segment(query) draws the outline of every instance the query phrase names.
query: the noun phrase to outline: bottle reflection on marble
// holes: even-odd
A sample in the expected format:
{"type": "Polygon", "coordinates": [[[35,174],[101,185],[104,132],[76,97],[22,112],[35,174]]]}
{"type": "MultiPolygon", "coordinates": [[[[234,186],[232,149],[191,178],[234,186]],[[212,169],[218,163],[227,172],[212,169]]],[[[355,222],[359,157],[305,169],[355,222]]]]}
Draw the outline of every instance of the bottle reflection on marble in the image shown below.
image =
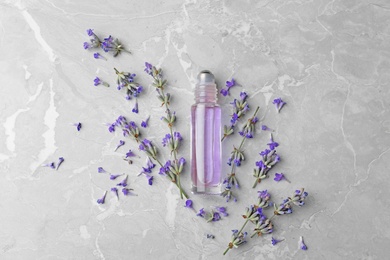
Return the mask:
{"type": "Polygon", "coordinates": [[[198,82],[195,89],[195,99],[196,103],[191,107],[191,167],[192,189],[192,193],[220,194],[222,185],[221,166],[221,109],[217,103],[217,90],[214,75],[208,71],[201,71],[198,76],[198,82]]]}

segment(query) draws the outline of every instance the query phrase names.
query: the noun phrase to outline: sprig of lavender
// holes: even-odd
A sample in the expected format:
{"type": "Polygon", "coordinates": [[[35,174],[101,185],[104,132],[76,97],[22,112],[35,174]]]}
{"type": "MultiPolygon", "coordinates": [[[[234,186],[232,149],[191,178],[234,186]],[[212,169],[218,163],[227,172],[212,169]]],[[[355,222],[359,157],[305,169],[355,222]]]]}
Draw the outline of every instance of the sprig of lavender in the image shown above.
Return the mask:
{"type": "MultiPolygon", "coordinates": [[[[143,88],[140,84],[135,81],[136,74],[128,72],[119,72],[115,67],[114,69],[117,76],[117,80],[116,81],[118,90],[125,89],[126,89],[126,99],[130,101],[132,97],[137,98],[143,90],[143,88]]],[[[137,114],[138,112],[138,104],[136,99],[135,109],[137,110],[137,114]]]]}
{"type": "Polygon", "coordinates": [[[222,141],[227,137],[233,134],[234,132],[234,128],[237,123],[241,117],[242,118],[249,110],[249,105],[247,104],[247,100],[248,96],[245,91],[240,93],[240,97],[239,99],[235,99],[229,104],[232,104],[233,108],[233,113],[230,120],[230,125],[224,125],[224,134],[221,140],[222,141]]]}
{"type": "Polygon", "coordinates": [[[253,138],[255,130],[255,126],[258,121],[258,119],[256,116],[259,110],[259,107],[257,107],[252,117],[248,119],[247,123],[243,127],[242,131],[240,131],[240,134],[243,138],[238,148],[236,148],[235,146],[227,163],[231,166],[231,170],[227,177],[224,181],[224,184],[226,184],[225,190],[220,195],[224,197],[229,201],[232,196],[232,191],[231,189],[234,185],[237,189],[239,187],[239,183],[236,174],[236,168],[241,166],[241,162],[246,159],[245,158],[243,147],[246,139],[253,138]]]}
{"type": "MultiPolygon", "coordinates": [[[[109,132],[114,132],[116,128],[116,127],[120,127],[122,129],[123,135],[124,137],[129,136],[133,138],[138,144],[140,141],[139,139],[141,135],[139,129],[139,128],[135,123],[134,121],[130,121],[128,122],[126,118],[123,116],[119,116],[115,121],[114,123],[110,124],[109,125],[109,129],[108,127],[109,132]]],[[[131,154],[127,154],[129,155],[125,155],[128,157],[132,156],[131,154]]]]}
{"type": "MultiPolygon", "coordinates": [[[[161,68],[157,69],[156,67],[149,63],[145,61],[145,67],[144,71],[154,79],[152,84],[155,88],[157,93],[157,98],[162,102],[161,106],[165,106],[166,112],[165,110],[166,116],[161,117],[162,121],[166,123],[170,132],[164,136],[163,142],[163,146],[167,146],[173,159],[172,161],[168,161],[164,166],[160,164],[161,168],[159,173],[165,174],[170,180],[176,184],[180,191],[180,195],[183,200],[183,196],[187,198],[181,186],[180,176],[185,162],[185,160],[182,156],[179,160],[178,157],[178,148],[182,138],[179,132],[174,132],[173,127],[176,120],[175,112],[171,112],[170,107],[171,96],[169,93],[165,93],[164,89],[167,85],[167,80],[163,78],[162,72],[161,68]]],[[[155,158],[151,157],[152,158],[156,160],[155,158]]]]}
{"type": "MultiPolygon", "coordinates": [[[[100,47],[103,51],[107,52],[111,52],[114,57],[118,56],[121,52],[126,52],[130,54],[132,53],[124,48],[124,47],[117,38],[113,38],[111,35],[106,38],[102,41],[93,31],[92,29],[88,29],[87,32],[88,36],[90,36],[90,42],[84,42],[83,45],[84,49],[93,49],[98,48],[100,47]]],[[[94,53],[94,58],[98,58],[100,57],[96,57],[96,53],[94,53]]]]}
{"type": "Polygon", "coordinates": [[[284,200],[282,204],[278,207],[274,204],[275,209],[274,214],[270,219],[264,214],[263,209],[269,208],[270,202],[270,195],[267,190],[262,191],[258,191],[258,198],[256,203],[246,208],[246,212],[242,216],[245,220],[245,221],[240,230],[234,230],[232,238],[223,254],[224,256],[230,249],[237,248],[246,242],[247,232],[242,232],[249,221],[255,225],[251,237],[254,237],[255,235],[260,236],[272,233],[274,227],[271,221],[274,216],[292,213],[292,205],[303,206],[305,198],[306,198],[308,194],[303,188],[299,190],[296,190],[293,196],[288,198],[284,200]],[[288,207],[288,213],[285,211],[288,207]]]}

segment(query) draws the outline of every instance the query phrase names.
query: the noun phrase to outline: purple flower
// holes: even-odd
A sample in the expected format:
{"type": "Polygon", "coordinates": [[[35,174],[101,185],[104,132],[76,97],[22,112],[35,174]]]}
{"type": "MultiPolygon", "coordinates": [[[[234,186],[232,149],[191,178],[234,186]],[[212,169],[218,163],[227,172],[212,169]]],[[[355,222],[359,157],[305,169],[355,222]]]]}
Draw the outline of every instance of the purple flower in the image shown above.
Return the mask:
{"type": "Polygon", "coordinates": [[[262,125],[261,128],[263,131],[272,131],[272,129],[271,129],[265,125],[262,125]]]}
{"type": "Polygon", "coordinates": [[[204,208],[201,208],[197,214],[197,216],[204,217],[205,217],[206,213],[204,210],[204,208]]]}
{"type": "Polygon", "coordinates": [[[273,137],[273,136],[271,133],[270,143],[266,144],[270,147],[270,150],[274,150],[275,148],[279,146],[280,145],[276,142],[274,142],[273,137]]]}
{"type": "Polygon", "coordinates": [[[105,203],[105,199],[107,192],[106,190],[104,194],[102,197],[103,198],[98,199],[97,202],[99,204],[104,204],[105,203]]]}
{"type": "Polygon", "coordinates": [[[148,126],[148,122],[150,117],[147,117],[146,120],[141,122],[141,127],[146,128],[148,126]]]}
{"type": "Polygon", "coordinates": [[[184,165],[186,161],[184,157],[181,157],[179,160],[179,165],[184,165]]]}
{"type": "Polygon", "coordinates": [[[116,186],[120,186],[125,187],[129,184],[127,184],[127,179],[128,177],[126,174],[126,176],[121,182],[116,185],[116,186]]]}
{"type": "Polygon", "coordinates": [[[220,212],[213,212],[212,217],[212,221],[216,222],[217,220],[218,222],[221,218],[221,217],[219,213],[220,212]]]}
{"type": "Polygon", "coordinates": [[[90,49],[91,47],[91,46],[88,42],[84,42],[83,45],[84,49],[90,49]]]}
{"type": "Polygon", "coordinates": [[[117,151],[117,149],[125,144],[126,143],[122,140],[120,140],[118,145],[116,147],[114,151],[117,151]]]}
{"type": "Polygon", "coordinates": [[[279,113],[282,108],[286,103],[287,102],[284,102],[281,98],[277,98],[273,100],[273,104],[275,104],[277,110],[279,113]]]}
{"type": "Polygon", "coordinates": [[[240,92],[240,99],[244,101],[244,99],[245,101],[248,96],[246,92],[240,92]]]}
{"type": "Polygon", "coordinates": [[[239,117],[238,117],[237,113],[233,113],[232,117],[230,121],[232,126],[235,125],[239,117]]]}
{"type": "Polygon", "coordinates": [[[152,66],[153,68],[152,64],[151,64],[147,62],[145,62],[145,69],[144,70],[147,74],[152,75],[152,66]]]}
{"type": "Polygon", "coordinates": [[[112,187],[114,188],[111,188],[111,191],[115,193],[116,197],[119,199],[118,193],[118,189],[116,187],[112,187]]]}
{"type": "Polygon", "coordinates": [[[274,246],[278,243],[284,241],[284,239],[280,240],[278,240],[272,237],[271,240],[272,245],[274,245],[274,246]]]}
{"type": "Polygon", "coordinates": [[[97,86],[101,84],[102,82],[100,78],[99,77],[95,77],[94,81],[94,85],[97,86]]]}
{"type": "Polygon", "coordinates": [[[168,160],[163,167],[160,168],[159,174],[163,175],[167,175],[166,174],[169,170],[171,166],[171,162],[172,161],[168,160]]]}
{"type": "Polygon", "coordinates": [[[93,54],[94,58],[97,59],[101,59],[108,60],[106,58],[101,55],[97,52],[93,54]]]}
{"type": "Polygon", "coordinates": [[[293,203],[298,206],[302,206],[306,203],[304,201],[308,195],[308,193],[304,191],[303,187],[302,189],[298,190],[297,189],[291,199],[290,197],[289,200],[293,203]]]}
{"type": "Polygon", "coordinates": [[[111,124],[111,126],[110,124],[108,129],[110,133],[115,132],[115,124],[111,124]]]}
{"type": "Polygon", "coordinates": [[[186,199],[185,206],[183,207],[192,208],[193,208],[193,204],[192,200],[188,199],[187,201],[186,199]]]}
{"type": "Polygon", "coordinates": [[[171,135],[170,134],[166,134],[164,138],[162,140],[162,144],[164,147],[168,145],[166,144],[169,144],[171,140],[171,135]]]}
{"type": "Polygon", "coordinates": [[[126,153],[125,158],[133,157],[136,155],[130,150],[126,153]]]}
{"type": "Polygon", "coordinates": [[[104,167],[98,167],[98,173],[106,173],[106,171],[102,168],[104,167]]]}
{"type": "Polygon", "coordinates": [[[133,189],[123,188],[122,191],[125,196],[129,195],[133,189]]]}
{"type": "Polygon", "coordinates": [[[153,184],[153,176],[146,175],[146,176],[148,180],[148,184],[151,185],[153,184]]]}
{"type": "Polygon", "coordinates": [[[56,170],[58,170],[58,169],[62,163],[63,163],[64,159],[63,157],[59,157],[59,160],[57,164],[56,170]]]}
{"type": "Polygon", "coordinates": [[[44,167],[49,167],[53,169],[57,168],[56,167],[54,162],[52,162],[47,164],[41,165],[44,167]]]}
{"type": "Polygon", "coordinates": [[[278,182],[284,179],[285,180],[290,183],[290,182],[285,176],[283,173],[275,173],[275,175],[274,180],[278,182]]]}
{"type": "Polygon", "coordinates": [[[74,123],[73,126],[76,126],[77,131],[80,131],[82,126],[80,122],[78,123],[74,123]]]}
{"type": "Polygon", "coordinates": [[[234,86],[235,86],[235,82],[236,83],[234,79],[233,77],[231,81],[226,81],[226,87],[230,88],[229,89],[234,86]]]}
{"type": "Polygon", "coordinates": [[[270,197],[270,195],[267,190],[262,190],[264,191],[258,191],[258,197],[264,199],[269,199],[270,197]]]}
{"type": "Polygon", "coordinates": [[[93,30],[94,29],[88,29],[86,30],[88,35],[89,36],[93,36],[94,35],[93,30]]]}
{"type": "Polygon", "coordinates": [[[307,246],[305,244],[303,240],[303,238],[304,237],[300,236],[299,245],[300,249],[305,250],[307,250],[307,246]]]}
{"type": "Polygon", "coordinates": [[[123,174],[119,174],[115,175],[111,174],[110,176],[110,180],[114,180],[120,176],[124,175],[123,174]]]}
{"type": "Polygon", "coordinates": [[[218,212],[222,214],[222,215],[226,217],[227,215],[228,217],[228,214],[226,208],[227,207],[215,207],[218,212]]]}
{"type": "Polygon", "coordinates": [[[224,88],[220,90],[220,92],[223,96],[227,96],[229,93],[227,89],[224,88]]]}
{"type": "Polygon", "coordinates": [[[138,113],[139,112],[138,107],[138,102],[136,101],[133,109],[132,110],[133,113],[138,113]]]}

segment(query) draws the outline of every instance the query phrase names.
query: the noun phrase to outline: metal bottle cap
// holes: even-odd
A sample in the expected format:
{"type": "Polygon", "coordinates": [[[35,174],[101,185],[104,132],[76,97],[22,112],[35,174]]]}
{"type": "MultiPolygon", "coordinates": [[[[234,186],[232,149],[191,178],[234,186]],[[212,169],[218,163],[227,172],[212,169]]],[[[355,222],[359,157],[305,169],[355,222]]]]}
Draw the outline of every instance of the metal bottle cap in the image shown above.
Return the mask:
{"type": "Polygon", "coordinates": [[[197,78],[198,80],[198,84],[215,84],[215,78],[213,74],[208,70],[204,70],[199,73],[197,78]]]}

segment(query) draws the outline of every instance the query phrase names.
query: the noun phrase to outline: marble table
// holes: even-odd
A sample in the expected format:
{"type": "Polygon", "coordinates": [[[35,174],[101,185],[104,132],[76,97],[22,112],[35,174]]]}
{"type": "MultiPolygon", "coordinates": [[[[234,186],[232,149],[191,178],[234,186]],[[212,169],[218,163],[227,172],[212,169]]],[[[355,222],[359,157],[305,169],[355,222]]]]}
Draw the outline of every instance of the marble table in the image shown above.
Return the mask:
{"type": "MultiPolygon", "coordinates": [[[[192,0],[144,1],[122,0],[116,1],[0,0],[0,7],[0,102],[0,212],[0,259],[386,259],[390,252],[389,192],[390,144],[390,3],[384,0],[360,1],[322,0],[262,1],[200,1],[192,0]],[[233,77],[240,85],[231,89],[231,96],[218,96],[223,112],[223,124],[228,124],[231,111],[230,101],[242,91],[248,92],[251,110],[260,105],[259,119],[255,137],[245,144],[246,159],[237,171],[242,188],[234,191],[238,199],[236,203],[217,196],[190,195],[195,209],[225,206],[230,214],[219,221],[208,223],[193,210],[186,208],[175,186],[158,174],[158,168],[153,169],[154,182],[151,187],[144,176],[137,177],[145,163],[145,156],[131,139],[115,152],[115,147],[123,137],[120,132],[110,133],[106,127],[121,114],[138,123],[150,115],[149,126],[143,133],[160,147],[162,161],[169,158],[168,151],[161,146],[161,139],[167,131],[160,119],[164,112],[157,100],[150,78],[143,70],[145,60],[162,68],[169,83],[166,91],[172,94],[171,106],[178,116],[176,130],[181,132],[184,140],[179,153],[189,161],[190,113],[196,76],[200,70],[209,69],[215,74],[219,88],[233,77]],[[267,189],[276,203],[303,186],[309,193],[305,207],[294,209],[293,214],[274,218],[274,234],[251,239],[244,245],[222,256],[234,229],[239,229],[244,221],[241,215],[257,196],[257,191],[267,189]],[[254,162],[260,159],[259,152],[266,147],[270,137],[270,131],[260,131],[261,123],[271,128],[282,160],[256,189],[252,189],[254,162]],[[102,38],[110,35],[117,37],[132,54],[123,53],[115,58],[103,52],[107,60],[93,58],[94,50],[83,50],[83,43],[89,39],[86,31],[90,27],[102,38]],[[139,98],[139,114],[132,113],[133,101],[129,101],[116,89],[114,68],[138,74],[136,79],[144,85],[144,91],[139,98]],[[136,195],[116,198],[110,190],[116,184],[105,174],[96,172],[99,166],[113,173],[125,173],[136,195]],[[280,96],[287,104],[278,115],[271,101],[280,96]],[[41,165],[57,161],[60,156],[66,159],[57,171],[41,165]],[[110,83],[111,87],[94,86],[93,79],[97,76],[110,83]],[[136,155],[131,165],[122,159],[130,148],[136,155]],[[274,182],[274,172],[283,172],[290,181],[274,182]],[[298,242],[302,235],[309,250],[300,250],[298,242]],[[104,191],[108,191],[105,204],[96,204],[104,191]],[[285,240],[274,247],[271,243],[271,236],[285,240]],[[82,122],[82,128],[79,132],[72,124],[82,122]]],[[[242,140],[235,135],[223,142],[223,171],[228,172],[230,167],[225,163],[233,146],[242,140]]],[[[190,192],[189,163],[182,175],[183,188],[190,192]]],[[[244,231],[252,232],[249,224],[244,231]]]]}

